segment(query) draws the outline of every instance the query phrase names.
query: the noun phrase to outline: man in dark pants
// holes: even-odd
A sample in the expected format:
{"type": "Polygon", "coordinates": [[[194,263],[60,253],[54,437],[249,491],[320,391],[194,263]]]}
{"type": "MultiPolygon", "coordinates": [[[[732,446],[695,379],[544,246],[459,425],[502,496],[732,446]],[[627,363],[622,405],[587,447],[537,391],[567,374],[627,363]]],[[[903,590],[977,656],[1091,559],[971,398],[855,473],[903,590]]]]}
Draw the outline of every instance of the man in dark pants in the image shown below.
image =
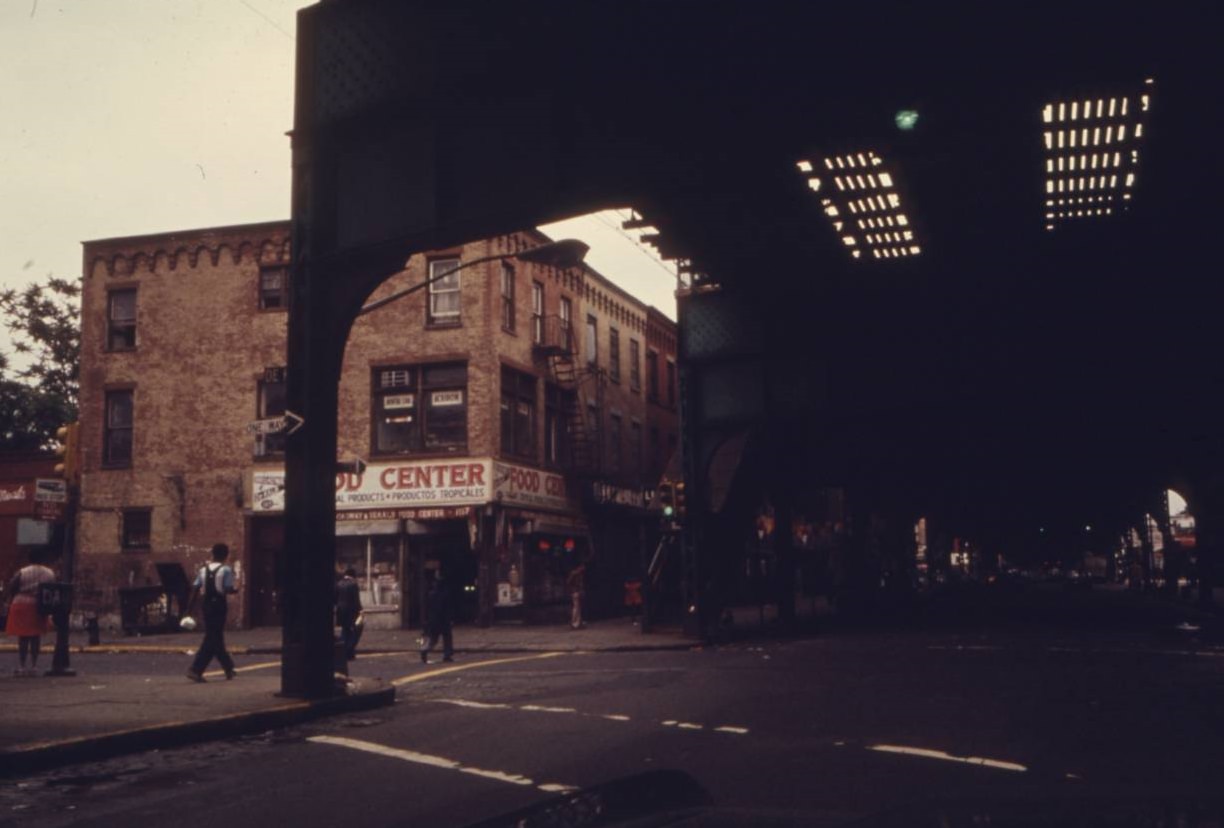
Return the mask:
{"type": "Polygon", "coordinates": [[[218,542],[212,549],[213,561],[200,569],[193,584],[193,590],[188,603],[188,612],[193,605],[197,596],[203,592],[203,618],[205,630],[204,637],[192,665],[185,675],[194,682],[205,682],[204,673],[214,655],[224,670],[227,681],[235,677],[234,663],[226,649],[224,639],[224,630],[227,612],[227,595],[237,592],[233,570],[225,564],[229,551],[227,545],[218,542]]]}
{"type": "Polygon", "coordinates": [[[356,578],[356,570],[352,567],[348,567],[340,581],[337,583],[335,600],[337,625],[341,627],[341,636],[348,661],[354,659],[359,636],[357,621],[362,611],[360,596],[360,586],[356,578]]]}
{"type": "Polygon", "coordinates": [[[443,642],[443,661],[453,661],[453,645],[451,611],[451,600],[448,588],[440,572],[436,575],[426,598],[426,623],[420,655],[422,663],[428,663],[428,656],[441,635],[443,642]]]}

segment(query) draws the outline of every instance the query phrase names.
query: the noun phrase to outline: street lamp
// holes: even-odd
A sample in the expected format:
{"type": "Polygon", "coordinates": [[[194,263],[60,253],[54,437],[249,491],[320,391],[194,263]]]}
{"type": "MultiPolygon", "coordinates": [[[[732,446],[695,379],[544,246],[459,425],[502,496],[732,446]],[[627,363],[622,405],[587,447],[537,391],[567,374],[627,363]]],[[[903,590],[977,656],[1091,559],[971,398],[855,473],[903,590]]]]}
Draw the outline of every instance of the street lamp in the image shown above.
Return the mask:
{"type": "Polygon", "coordinates": [[[412,293],[462,270],[476,265],[498,260],[510,258],[533,263],[551,265],[562,269],[576,266],[582,263],[589,248],[588,244],[576,239],[566,239],[547,243],[517,253],[490,255],[462,262],[457,266],[446,271],[435,275],[422,282],[364,305],[358,312],[358,316],[363,315],[412,293]]]}

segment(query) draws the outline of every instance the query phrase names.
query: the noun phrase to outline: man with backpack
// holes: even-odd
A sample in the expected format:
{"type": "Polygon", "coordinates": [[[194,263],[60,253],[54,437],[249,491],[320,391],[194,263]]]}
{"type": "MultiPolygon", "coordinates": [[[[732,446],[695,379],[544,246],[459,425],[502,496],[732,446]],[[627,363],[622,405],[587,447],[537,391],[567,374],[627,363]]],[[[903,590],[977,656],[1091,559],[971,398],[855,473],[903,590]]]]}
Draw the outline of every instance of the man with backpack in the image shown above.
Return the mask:
{"type": "Polygon", "coordinates": [[[205,681],[203,673],[215,655],[225,672],[227,681],[235,677],[234,663],[226,649],[224,639],[224,630],[227,612],[227,595],[237,592],[233,571],[225,562],[228,557],[229,551],[227,544],[219,543],[212,547],[212,562],[200,568],[193,584],[193,590],[186,609],[189,614],[198,595],[203,594],[203,607],[204,637],[193,662],[186,675],[190,680],[201,683],[205,681]]]}

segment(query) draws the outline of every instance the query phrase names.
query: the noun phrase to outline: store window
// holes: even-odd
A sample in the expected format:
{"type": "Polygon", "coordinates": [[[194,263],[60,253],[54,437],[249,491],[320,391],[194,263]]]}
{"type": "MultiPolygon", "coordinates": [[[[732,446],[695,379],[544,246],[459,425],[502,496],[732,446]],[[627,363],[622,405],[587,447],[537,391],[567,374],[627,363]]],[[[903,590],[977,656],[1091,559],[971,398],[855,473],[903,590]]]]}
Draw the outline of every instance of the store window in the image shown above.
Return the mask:
{"type": "Polygon", "coordinates": [[[126,550],[148,550],[151,545],[151,509],[145,508],[127,509],[122,511],[121,524],[122,548],[126,550]]]}
{"type": "Polygon", "coordinates": [[[108,467],[126,467],[132,465],[133,435],[133,391],[130,389],[106,391],[105,402],[106,416],[104,433],[103,464],[108,467]]]}
{"type": "Polygon", "coordinates": [[[271,268],[262,268],[259,273],[259,309],[264,310],[283,310],[288,308],[288,296],[289,276],[288,267],[275,267],[271,268]]]}
{"type": "Polygon", "coordinates": [[[373,454],[387,454],[425,452],[459,453],[466,450],[467,422],[467,366],[461,362],[436,365],[379,367],[373,371],[373,396],[371,409],[374,417],[373,454]]]}
{"type": "Polygon", "coordinates": [[[133,350],[136,346],[136,308],[137,292],[135,288],[111,290],[108,294],[108,327],[107,350],[112,351],[133,350]]]}
{"type": "Polygon", "coordinates": [[[501,373],[500,421],[501,445],[503,454],[534,459],[535,453],[536,410],[536,377],[504,367],[501,373]]]}
{"type": "MultiPolygon", "coordinates": [[[[263,376],[258,382],[257,395],[257,410],[256,415],[258,419],[269,419],[283,416],[286,411],[286,383],[285,368],[281,366],[265,368],[263,376]]],[[[255,443],[255,457],[284,455],[286,437],[284,433],[256,434],[255,443]]]]}
{"type": "Polygon", "coordinates": [[[427,310],[427,324],[434,326],[458,325],[461,321],[459,258],[447,258],[429,261],[429,298],[427,310]]]}
{"type": "Polygon", "coordinates": [[[360,595],[363,608],[366,612],[393,611],[398,612],[402,601],[401,559],[399,535],[373,535],[369,536],[340,536],[336,538],[336,563],[339,574],[352,566],[361,589],[360,595]]]}
{"type": "Polygon", "coordinates": [[[502,262],[501,269],[501,292],[502,328],[508,332],[514,333],[516,327],[515,300],[515,268],[507,262],[502,262]]]}

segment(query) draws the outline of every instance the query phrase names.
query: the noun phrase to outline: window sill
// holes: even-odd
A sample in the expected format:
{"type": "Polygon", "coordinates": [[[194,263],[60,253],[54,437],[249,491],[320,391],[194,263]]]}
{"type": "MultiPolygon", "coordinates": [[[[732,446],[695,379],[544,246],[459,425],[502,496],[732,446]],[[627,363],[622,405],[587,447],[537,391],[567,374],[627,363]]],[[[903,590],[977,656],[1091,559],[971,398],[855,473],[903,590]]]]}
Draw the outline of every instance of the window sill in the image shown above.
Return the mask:
{"type": "Polygon", "coordinates": [[[425,325],[426,330],[448,329],[459,328],[463,327],[461,319],[454,321],[427,321],[425,325]]]}

